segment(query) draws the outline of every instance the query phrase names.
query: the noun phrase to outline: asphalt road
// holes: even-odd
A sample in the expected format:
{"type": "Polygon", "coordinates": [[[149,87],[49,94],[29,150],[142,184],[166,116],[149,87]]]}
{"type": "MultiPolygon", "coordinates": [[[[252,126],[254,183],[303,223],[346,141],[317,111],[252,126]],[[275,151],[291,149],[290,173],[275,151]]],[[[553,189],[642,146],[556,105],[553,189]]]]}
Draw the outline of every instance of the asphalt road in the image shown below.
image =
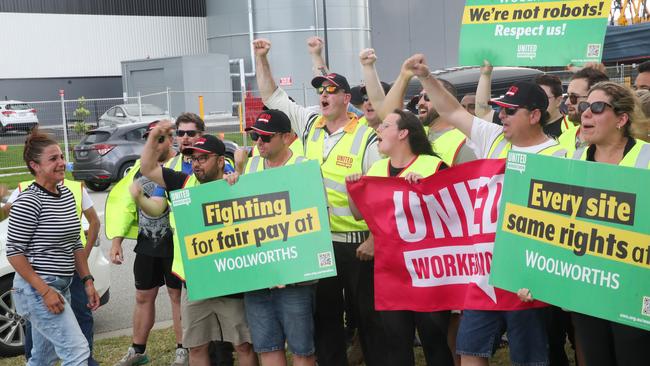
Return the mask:
{"type": "MultiPolygon", "coordinates": [[[[94,315],[95,323],[95,335],[118,330],[131,328],[133,311],[135,300],[135,291],[133,275],[133,263],[135,256],[133,249],[136,241],[126,239],[123,243],[124,259],[124,264],[111,266],[111,276],[110,299],[108,303],[97,310],[94,315]]],[[[104,210],[107,192],[96,192],[88,191],[95,204],[95,208],[99,215],[102,225],[100,238],[101,242],[101,249],[107,258],[110,258],[109,254],[111,243],[104,235],[104,210]]],[[[156,303],[156,322],[171,321],[171,307],[166,288],[162,287],[159,292],[156,303]]]]}

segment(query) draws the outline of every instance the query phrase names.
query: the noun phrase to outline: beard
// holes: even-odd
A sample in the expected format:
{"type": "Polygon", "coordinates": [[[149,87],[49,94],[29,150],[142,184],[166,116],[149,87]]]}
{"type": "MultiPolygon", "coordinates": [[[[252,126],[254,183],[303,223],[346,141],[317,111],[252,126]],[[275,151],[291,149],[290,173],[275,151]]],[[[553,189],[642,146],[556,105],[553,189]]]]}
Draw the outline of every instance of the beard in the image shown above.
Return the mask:
{"type": "Polygon", "coordinates": [[[438,112],[436,110],[432,109],[427,112],[427,114],[422,118],[421,116],[420,119],[421,121],[424,126],[430,126],[434,120],[438,118],[439,116],[438,112]]]}

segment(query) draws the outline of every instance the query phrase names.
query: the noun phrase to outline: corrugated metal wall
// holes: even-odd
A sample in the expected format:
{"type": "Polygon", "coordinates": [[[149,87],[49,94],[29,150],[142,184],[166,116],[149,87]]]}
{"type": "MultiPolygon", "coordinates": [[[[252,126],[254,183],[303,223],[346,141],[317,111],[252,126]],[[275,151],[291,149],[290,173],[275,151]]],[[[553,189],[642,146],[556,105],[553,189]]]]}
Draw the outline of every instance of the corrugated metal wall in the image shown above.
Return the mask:
{"type": "Polygon", "coordinates": [[[206,21],[204,17],[135,16],[98,15],[45,14],[35,13],[0,13],[0,23],[2,27],[3,50],[0,59],[0,78],[36,78],[102,76],[121,76],[120,61],[127,60],[197,54],[208,52],[207,44],[206,21]]]}
{"type": "Polygon", "coordinates": [[[205,17],[205,0],[0,0],[0,12],[69,14],[121,15],[165,16],[205,17]]]}

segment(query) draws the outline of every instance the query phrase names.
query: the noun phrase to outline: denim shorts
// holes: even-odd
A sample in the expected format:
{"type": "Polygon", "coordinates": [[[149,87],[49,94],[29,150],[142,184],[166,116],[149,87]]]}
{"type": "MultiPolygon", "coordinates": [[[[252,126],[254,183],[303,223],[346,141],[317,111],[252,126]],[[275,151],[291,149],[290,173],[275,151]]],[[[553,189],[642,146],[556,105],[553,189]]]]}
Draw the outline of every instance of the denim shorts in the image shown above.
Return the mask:
{"type": "Polygon", "coordinates": [[[298,285],[272,289],[265,289],[246,293],[244,299],[247,319],[250,329],[255,352],[261,353],[284,350],[285,340],[288,344],[289,350],[294,354],[300,356],[309,356],[315,353],[314,338],[314,322],[313,318],[315,285],[298,285]]]}
{"type": "Polygon", "coordinates": [[[544,308],[534,309],[511,311],[498,311],[464,310],[462,316],[456,342],[456,353],[460,355],[478,356],[487,358],[492,356],[499,344],[502,335],[506,331],[508,337],[510,357],[512,365],[548,366],[548,347],[547,336],[544,321],[544,308]]]}
{"type": "Polygon", "coordinates": [[[90,354],[88,343],[80,329],[70,304],[70,294],[69,287],[73,277],[65,277],[41,275],[41,279],[51,287],[50,291],[58,291],[64,298],[64,311],[58,314],[51,313],[45,304],[42,297],[29,283],[16,272],[13,283],[13,294],[17,313],[31,322],[33,346],[31,357],[26,365],[48,365],[53,364],[60,358],[64,365],[86,365],[90,354]]]}

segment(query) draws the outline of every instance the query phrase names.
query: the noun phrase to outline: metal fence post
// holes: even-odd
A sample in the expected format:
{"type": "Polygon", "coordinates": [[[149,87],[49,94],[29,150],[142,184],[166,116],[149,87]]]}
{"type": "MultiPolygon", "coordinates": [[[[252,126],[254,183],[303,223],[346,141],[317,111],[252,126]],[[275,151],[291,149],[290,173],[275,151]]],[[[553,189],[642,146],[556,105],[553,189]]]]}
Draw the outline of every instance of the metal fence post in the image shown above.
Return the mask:
{"type": "Polygon", "coordinates": [[[141,93],[142,92],[138,91],[138,98],[139,116],[139,122],[142,122],[142,108],[141,97],[141,93]]]}
{"type": "Polygon", "coordinates": [[[62,123],[63,127],[64,143],[65,158],[66,162],[69,162],[69,144],[68,139],[67,122],[66,117],[65,106],[64,93],[60,92],[61,109],[62,123]]]}
{"type": "MultiPolygon", "coordinates": [[[[241,105],[243,126],[245,129],[246,121],[246,101],[245,103],[246,93],[244,60],[242,57],[239,61],[239,71],[240,81],[241,101],[241,105]]],[[[242,136],[243,145],[247,147],[247,137],[245,131],[241,130],[242,136]]],[[[256,62],[253,59],[252,62],[256,62]]]]}
{"type": "Polygon", "coordinates": [[[307,89],[305,83],[302,83],[303,95],[303,106],[307,106],[307,89]]]}
{"type": "Polygon", "coordinates": [[[166,96],[167,114],[170,116],[172,116],[171,112],[170,101],[170,88],[168,87],[166,87],[166,96]]]}

